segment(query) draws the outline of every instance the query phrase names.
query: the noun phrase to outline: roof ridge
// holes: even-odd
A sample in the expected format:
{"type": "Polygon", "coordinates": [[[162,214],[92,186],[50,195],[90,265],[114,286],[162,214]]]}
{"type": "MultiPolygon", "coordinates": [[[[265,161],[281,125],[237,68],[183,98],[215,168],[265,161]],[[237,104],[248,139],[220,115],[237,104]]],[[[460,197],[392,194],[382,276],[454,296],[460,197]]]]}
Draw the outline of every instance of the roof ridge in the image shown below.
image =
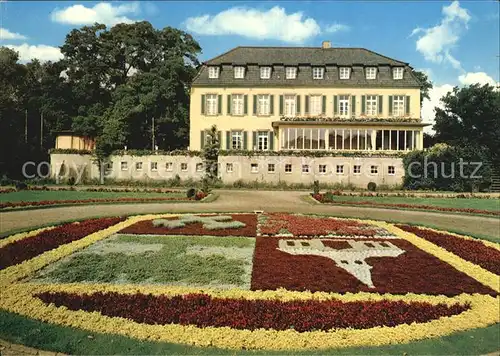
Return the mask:
{"type": "Polygon", "coordinates": [[[202,62],[202,64],[205,64],[211,61],[215,60],[232,52],[238,49],[238,48],[242,48],[242,46],[237,46],[221,54],[206,61],[202,62]]]}

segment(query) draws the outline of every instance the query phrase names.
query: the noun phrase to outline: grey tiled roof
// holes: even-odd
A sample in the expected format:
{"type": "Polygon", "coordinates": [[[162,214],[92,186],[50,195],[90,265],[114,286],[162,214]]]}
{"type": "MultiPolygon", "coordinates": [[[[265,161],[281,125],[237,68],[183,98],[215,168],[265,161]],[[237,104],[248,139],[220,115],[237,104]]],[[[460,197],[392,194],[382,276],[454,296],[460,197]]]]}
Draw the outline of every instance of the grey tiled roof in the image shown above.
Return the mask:
{"type": "Polygon", "coordinates": [[[222,86],[259,87],[286,86],[335,87],[420,87],[420,84],[411,72],[412,68],[407,63],[387,57],[363,48],[334,48],[324,49],[320,47],[237,47],[204,63],[200,68],[199,72],[193,83],[193,86],[222,86]],[[366,66],[378,66],[377,78],[373,80],[366,80],[364,71],[366,66]],[[402,80],[392,80],[391,66],[401,66],[405,68],[402,80]],[[324,79],[312,80],[312,66],[321,66],[325,68],[324,79]],[[298,66],[297,79],[285,79],[285,66],[298,66]],[[351,67],[351,75],[349,80],[339,80],[339,66],[346,66],[351,67]],[[234,65],[242,65],[246,67],[245,79],[235,79],[233,69],[234,65]],[[260,79],[260,71],[259,66],[273,66],[271,79],[260,79]],[[220,67],[219,79],[209,79],[207,67],[211,65],[216,65],[220,67]]]}

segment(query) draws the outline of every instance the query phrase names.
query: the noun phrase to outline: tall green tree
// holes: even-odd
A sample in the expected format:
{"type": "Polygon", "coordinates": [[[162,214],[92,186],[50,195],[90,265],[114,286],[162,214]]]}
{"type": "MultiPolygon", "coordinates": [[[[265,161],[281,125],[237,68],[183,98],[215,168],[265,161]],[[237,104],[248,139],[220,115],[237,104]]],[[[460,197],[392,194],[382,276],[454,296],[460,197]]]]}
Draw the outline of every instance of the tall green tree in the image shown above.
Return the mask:
{"type": "Polygon", "coordinates": [[[413,74],[421,84],[420,95],[420,106],[422,106],[423,100],[426,99],[430,99],[429,91],[433,88],[433,84],[432,83],[428,77],[424,72],[413,70],[413,74]]]}

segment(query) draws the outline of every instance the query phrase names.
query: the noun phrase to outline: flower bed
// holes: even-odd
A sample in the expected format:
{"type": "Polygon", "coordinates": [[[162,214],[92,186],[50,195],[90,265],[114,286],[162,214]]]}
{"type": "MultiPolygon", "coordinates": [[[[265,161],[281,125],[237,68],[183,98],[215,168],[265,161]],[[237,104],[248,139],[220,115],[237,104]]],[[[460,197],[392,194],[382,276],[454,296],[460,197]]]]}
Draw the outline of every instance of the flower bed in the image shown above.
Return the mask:
{"type": "Polygon", "coordinates": [[[407,241],[394,239],[389,241],[406,252],[396,257],[377,257],[367,258],[366,262],[372,266],[371,275],[375,288],[370,288],[329,258],[316,255],[292,255],[278,250],[280,238],[272,237],[262,237],[256,239],[251,286],[251,290],[274,290],[280,288],[299,291],[354,292],[362,291],[384,293],[405,294],[410,292],[436,295],[441,294],[449,296],[458,295],[462,293],[480,293],[496,295],[496,292],[433,256],[417,248],[407,241]]]}
{"type": "MultiPolygon", "coordinates": [[[[171,228],[160,225],[156,227],[153,223],[153,220],[141,221],[122,230],[121,233],[134,234],[149,234],[172,235],[199,235],[222,236],[245,236],[252,237],[256,236],[257,222],[257,218],[255,214],[231,214],[230,216],[233,221],[245,224],[243,227],[236,228],[216,229],[210,229],[204,228],[203,223],[191,223],[181,227],[175,227],[171,228]]],[[[176,221],[180,219],[177,217],[175,218],[168,218],[168,220],[176,221]]],[[[218,216],[216,215],[204,215],[207,216],[218,216]]]]}
{"type": "Polygon", "coordinates": [[[500,216],[500,211],[496,211],[484,210],[468,208],[455,208],[435,206],[431,205],[411,204],[403,204],[385,203],[366,201],[350,201],[334,200],[327,198],[327,194],[321,194],[312,194],[313,199],[317,200],[318,202],[327,204],[346,205],[354,205],[378,207],[398,208],[411,209],[431,210],[449,212],[459,212],[464,213],[479,214],[500,216]]]}
{"type": "Polygon", "coordinates": [[[116,224],[124,219],[120,217],[114,217],[110,218],[105,218],[86,220],[79,223],[71,223],[62,225],[49,230],[44,230],[33,236],[12,242],[0,248],[0,270],[32,258],[45,252],[56,248],[67,243],[78,240],[90,234],[109,227],[116,224]]]}
{"type": "Polygon", "coordinates": [[[83,310],[89,312],[99,312],[103,315],[129,319],[139,323],[158,325],[174,324],[193,325],[200,327],[227,327],[244,330],[268,329],[279,330],[287,330],[291,329],[301,332],[317,330],[327,331],[340,328],[365,329],[380,326],[396,326],[401,324],[422,323],[435,319],[459,314],[469,309],[470,305],[455,304],[451,305],[420,302],[386,301],[343,302],[339,300],[320,301],[312,300],[299,300],[291,301],[228,299],[214,298],[205,294],[191,294],[171,297],[162,295],[158,296],[140,294],[99,293],[82,295],[61,292],[57,293],[46,292],[34,295],[47,304],[53,303],[57,307],[63,306],[71,310],[83,310]]]}
{"type": "Polygon", "coordinates": [[[405,231],[412,233],[433,243],[455,254],[468,261],[472,262],[493,273],[500,275],[500,250],[485,245],[482,241],[462,238],[447,233],[434,231],[430,229],[406,225],[395,225],[399,228],[405,231]]]}

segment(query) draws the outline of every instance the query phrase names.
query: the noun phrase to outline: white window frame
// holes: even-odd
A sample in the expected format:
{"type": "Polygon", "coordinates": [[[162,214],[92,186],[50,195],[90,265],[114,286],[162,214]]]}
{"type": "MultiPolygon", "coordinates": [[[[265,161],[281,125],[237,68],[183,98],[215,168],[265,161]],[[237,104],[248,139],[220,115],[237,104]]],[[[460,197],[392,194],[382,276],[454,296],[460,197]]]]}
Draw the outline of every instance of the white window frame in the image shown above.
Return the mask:
{"type": "Polygon", "coordinates": [[[233,171],[233,163],[226,163],[226,172],[228,173],[232,173],[233,171]]]}
{"type": "Polygon", "coordinates": [[[259,169],[258,168],[258,163],[251,163],[250,172],[253,173],[258,173],[259,169]]]}
{"type": "Polygon", "coordinates": [[[377,75],[377,67],[368,67],[365,69],[366,73],[366,79],[368,80],[372,80],[376,79],[377,75]]]}
{"type": "Polygon", "coordinates": [[[271,78],[271,74],[272,68],[268,66],[264,67],[261,67],[260,70],[260,78],[263,79],[269,79],[271,78]]]}
{"type": "Polygon", "coordinates": [[[336,165],[336,174],[343,175],[344,173],[344,165],[336,165]]]}
{"type": "Polygon", "coordinates": [[[310,95],[309,98],[309,114],[312,116],[318,116],[322,114],[322,95],[310,95]]]}
{"type": "Polygon", "coordinates": [[[143,162],[136,162],[135,165],[136,170],[138,171],[142,171],[143,169],[143,162]]]}
{"type": "Polygon", "coordinates": [[[122,161],[120,166],[122,171],[127,171],[128,169],[128,162],[126,161],[122,161]]]}
{"type": "Polygon", "coordinates": [[[258,131],[257,134],[257,149],[262,151],[266,151],[269,150],[269,132],[267,131],[258,131]]]}
{"type": "Polygon", "coordinates": [[[231,94],[231,114],[235,116],[243,116],[244,114],[244,94],[231,94]]]}
{"type": "Polygon", "coordinates": [[[378,174],[378,166],[376,165],[372,165],[370,168],[370,174],[374,175],[378,174]]]}
{"type": "Polygon", "coordinates": [[[339,95],[338,99],[338,111],[340,116],[343,117],[348,117],[350,113],[350,96],[346,95],[339,95]]]}
{"type": "Polygon", "coordinates": [[[351,68],[347,67],[340,67],[339,72],[339,78],[342,79],[348,79],[350,78],[351,68]]]}
{"type": "Polygon", "coordinates": [[[393,102],[392,115],[396,117],[400,117],[405,115],[405,105],[406,97],[403,95],[397,95],[393,96],[393,102]]]}
{"type": "Polygon", "coordinates": [[[292,164],[285,164],[284,171],[285,169],[285,173],[292,173],[292,164]]]}
{"type": "Polygon", "coordinates": [[[241,131],[231,131],[231,149],[235,150],[239,150],[243,149],[243,132],[241,131]]]}
{"type": "Polygon", "coordinates": [[[218,94],[205,94],[205,115],[210,116],[216,116],[218,113],[218,94]]]}
{"type": "Polygon", "coordinates": [[[395,166],[388,166],[388,175],[395,175],[395,166]]]}
{"type": "Polygon", "coordinates": [[[188,171],[188,164],[186,162],[182,162],[184,163],[181,163],[180,167],[182,172],[184,172],[188,171]]]}
{"type": "Polygon", "coordinates": [[[173,162],[167,162],[165,166],[166,167],[166,171],[173,171],[173,162]]]}
{"type": "Polygon", "coordinates": [[[257,101],[258,103],[257,108],[257,112],[259,116],[269,116],[270,114],[270,94],[261,94],[257,95],[257,101]]]}
{"type": "Polygon", "coordinates": [[[353,168],[353,174],[361,174],[361,165],[354,165],[353,168]]]}
{"type": "Polygon", "coordinates": [[[317,80],[325,78],[324,77],[324,68],[320,67],[313,67],[313,79],[317,80]]]}
{"type": "Polygon", "coordinates": [[[267,170],[269,174],[270,173],[275,173],[275,164],[273,163],[269,163],[268,166],[267,170]],[[272,166],[272,170],[271,168],[272,166]]]}
{"type": "Polygon", "coordinates": [[[308,174],[310,171],[310,166],[307,164],[303,164],[301,168],[302,168],[302,173],[304,174],[308,174]]]}
{"type": "Polygon", "coordinates": [[[286,79],[296,79],[297,75],[297,68],[295,67],[286,67],[285,69],[285,73],[286,79]]]}
{"type": "Polygon", "coordinates": [[[196,163],[196,172],[203,172],[203,163],[196,163]]]}
{"type": "Polygon", "coordinates": [[[366,103],[365,101],[366,107],[365,111],[366,110],[365,114],[369,116],[374,116],[378,114],[378,96],[376,95],[366,95],[366,103]]]}
{"type": "Polygon", "coordinates": [[[233,70],[234,70],[234,78],[237,79],[244,79],[245,75],[245,67],[243,66],[235,66],[233,70]]]}
{"type": "Polygon", "coordinates": [[[325,164],[319,164],[318,167],[318,172],[321,174],[326,174],[327,172],[327,165],[325,164]]]}
{"type": "Polygon", "coordinates": [[[150,162],[150,167],[151,171],[158,171],[158,166],[157,162],[150,162]]]}
{"type": "Polygon", "coordinates": [[[285,93],[284,98],[284,113],[285,117],[295,117],[296,113],[296,103],[297,99],[296,95],[286,95],[285,93]]]}
{"type": "Polygon", "coordinates": [[[397,67],[393,68],[393,79],[396,80],[402,80],[403,78],[404,68],[402,67],[397,67]]]}
{"type": "Polygon", "coordinates": [[[208,73],[209,79],[217,79],[219,78],[219,74],[220,68],[217,66],[209,66],[208,69],[208,73]]]}

